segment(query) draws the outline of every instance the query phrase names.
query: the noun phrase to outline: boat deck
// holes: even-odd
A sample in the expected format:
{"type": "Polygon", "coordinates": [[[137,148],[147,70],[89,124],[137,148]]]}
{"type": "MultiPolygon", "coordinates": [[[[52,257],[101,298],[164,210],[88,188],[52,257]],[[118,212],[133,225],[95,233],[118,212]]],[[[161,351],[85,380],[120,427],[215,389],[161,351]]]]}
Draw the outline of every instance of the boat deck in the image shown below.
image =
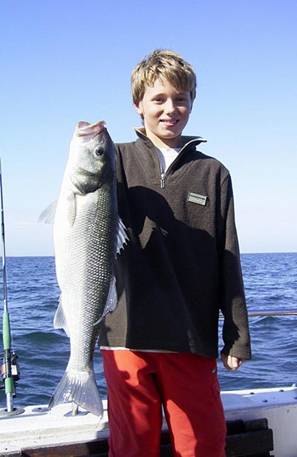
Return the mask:
{"type": "MultiPolygon", "coordinates": [[[[81,411],[76,416],[72,416],[69,404],[60,405],[49,411],[45,405],[26,407],[23,414],[0,418],[0,456],[21,457],[19,456],[36,457],[70,456],[77,457],[89,456],[96,457],[107,457],[108,423],[106,408],[106,402],[104,402],[104,414],[101,420],[92,414],[81,411]]],[[[228,427],[227,446],[227,456],[238,457],[256,456],[297,457],[297,387],[288,387],[272,389],[260,389],[222,392],[222,398],[228,427]]],[[[164,421],[161,446],[161,457],[171,457],[169,437],[166,426],[164,421]]]]}

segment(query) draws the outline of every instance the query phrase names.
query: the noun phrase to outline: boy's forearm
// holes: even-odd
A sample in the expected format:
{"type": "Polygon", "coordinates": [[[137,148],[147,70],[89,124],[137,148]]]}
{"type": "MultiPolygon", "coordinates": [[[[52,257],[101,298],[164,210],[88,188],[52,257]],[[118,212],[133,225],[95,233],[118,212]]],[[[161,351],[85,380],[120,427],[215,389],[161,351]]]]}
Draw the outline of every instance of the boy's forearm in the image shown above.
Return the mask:
{"type": "Polygon", "coordinates": [[[248,318],[240,259],[240,255],[235,220],[233,195],[231,179],[230,177],[224,181],[222,188],[222,195],[226,198],[222,198],[222,217],[225,221],[225,231],[221,241],[220,271],[221,279],[221,309],[224,316],[223,333],[224,348],[222,352],[224,355],[246,360],[251,358],[251,351],[248,318]]]}
{"type": "Polygon", "coordinates": [[[225,261],[224,272],[223,271],[224,282],[222,304],[221,309],[224,316],[223,331],[223,335],[224,347],[222,352],[226,355],[237,357],[243,359],[250,359],[251,357],[250,337],[249,332],[248,316],[240,265],[238,265],[239,259],[236,260],[230,253],[227,253],[228,261],[225,261]]]}

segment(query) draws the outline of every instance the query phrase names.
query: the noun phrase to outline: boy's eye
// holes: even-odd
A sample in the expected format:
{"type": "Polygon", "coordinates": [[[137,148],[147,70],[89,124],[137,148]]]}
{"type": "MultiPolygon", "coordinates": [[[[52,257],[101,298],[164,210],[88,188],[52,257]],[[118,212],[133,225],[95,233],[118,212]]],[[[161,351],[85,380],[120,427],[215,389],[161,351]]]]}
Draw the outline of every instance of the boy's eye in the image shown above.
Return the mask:
{"type": "MultiPolygon", "coordinates": [[[[184,105],[188,103],[189,101],[188,96],[186,95],[178,95],[172,99],[172,102],[175,104],[180,105],[184,105]]],[[[166,103],[167,99],[165,96],[159,95],[152,98],[152,101],[157,104],[161,104],[166,103]]]]}
{"type": "Polygon", "coordinates": [[[152,100],[157,103],[162,103],[164,99],[161,97],[156,97],[152,100]]]}
{"type": "Polygon", "coordinates": [[[187,97],[185,96],[178,96],[176,99],[176,101],[180,103],[184,103],[188,101],[187,97]]]}

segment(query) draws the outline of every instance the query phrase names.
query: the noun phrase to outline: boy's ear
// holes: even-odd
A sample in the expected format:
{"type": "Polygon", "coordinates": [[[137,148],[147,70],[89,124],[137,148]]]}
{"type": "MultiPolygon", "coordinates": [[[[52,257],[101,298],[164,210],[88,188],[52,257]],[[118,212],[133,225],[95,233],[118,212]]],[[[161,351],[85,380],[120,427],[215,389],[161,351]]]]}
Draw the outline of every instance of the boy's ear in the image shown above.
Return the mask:
{"type": "Polygon", "coordinates": [[[134,104],[134,106],[136,110],[140,116],[143,116],[143,105],[141,100],[138,104],[134,104]]]}

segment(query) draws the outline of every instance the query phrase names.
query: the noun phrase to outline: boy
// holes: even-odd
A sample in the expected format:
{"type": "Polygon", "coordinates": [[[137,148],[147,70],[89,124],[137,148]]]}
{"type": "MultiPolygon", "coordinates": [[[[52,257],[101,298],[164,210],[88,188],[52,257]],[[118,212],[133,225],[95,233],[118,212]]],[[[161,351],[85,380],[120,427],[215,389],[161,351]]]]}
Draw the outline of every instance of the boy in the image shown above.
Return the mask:
{"type": "Polygon", "coordinates": [[[243,361],[250,358],[250,343],[234,215],[231,179],[225,167],[216,160],[197,151],[196,146],[205,141],[200,137],[183,137],[182,132],[189,118],[196,92],[196,78],[192,67],[173,51],[156,50],[136,66],[132,74],[132,91],[134,104],[143,121],[143,128],[137,130],[138,141],[118,145],[118,187],[120,215],[128,231],[129,241],[119,260],[117,284],[119,299],[118,308],[107,317],[100,337],[108,390],[110,437],[109,457],[158,457],[160,448],[161,406],[164,411],[172,439],[173,455],[177,457],[224,457],[225,424],[216,371],[218,320],[219,308],[224,314],[222,359],[225,367],[231,370],[237,369],[243,361]]]}

